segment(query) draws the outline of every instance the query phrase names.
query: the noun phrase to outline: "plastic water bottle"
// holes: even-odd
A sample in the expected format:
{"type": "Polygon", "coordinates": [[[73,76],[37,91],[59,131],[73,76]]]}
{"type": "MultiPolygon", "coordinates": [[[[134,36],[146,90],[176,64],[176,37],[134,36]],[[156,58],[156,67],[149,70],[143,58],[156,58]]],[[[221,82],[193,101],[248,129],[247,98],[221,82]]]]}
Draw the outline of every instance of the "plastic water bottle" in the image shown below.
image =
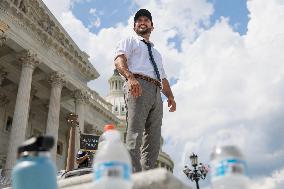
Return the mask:
{"type": "Polygon", "coordinates": [[[28,140],[21,145],[18,149],[18,159],[16,164],[12,171],[12,188],[15,189],[57,189],[56,170],[55,166],[52,161],[49,157],[49,150],[53,147],[54,143],[54,138],[46,136],[42,136],[37,138],[35,137],[28,140]]]}
{"type": "Polygon", "coordinates": [[[110,124],[106,125],[105,125],[104,129],[104,133],[102,133],[102,134],[99,138],[98,145],[98,149],[99,151],[101,147],[102,149],[103,144],[105,144],[106,140],[106,135],[110,135],[108,134],[111,133],[106,131],[113,131],[115,128],[115,126],[110,124]]]}
{"type": "Polygon", "coordinates": [[[95,157],[93,166],[94,172],[94,189],[131,189],[133,184],[131,179],[131,175],[132,169],[130,156],[127,150],[124,145],[121,141],[119,131],[115,130],[113,125],[106,125],[104,129],[105,131],[103,134],[99,144],[98,151],[95,157]]]}
{"type": "Polygon", "coordinates": [[[246,189],[248,184],[249,180],[247,176],[247,165],[245,160],[241,152],[238,147],[230,143],[226,143],[225,144],[223,140],[223,144],[220,144],[215,147],[211,155],[211,183],[212,189],[246,189]]]}

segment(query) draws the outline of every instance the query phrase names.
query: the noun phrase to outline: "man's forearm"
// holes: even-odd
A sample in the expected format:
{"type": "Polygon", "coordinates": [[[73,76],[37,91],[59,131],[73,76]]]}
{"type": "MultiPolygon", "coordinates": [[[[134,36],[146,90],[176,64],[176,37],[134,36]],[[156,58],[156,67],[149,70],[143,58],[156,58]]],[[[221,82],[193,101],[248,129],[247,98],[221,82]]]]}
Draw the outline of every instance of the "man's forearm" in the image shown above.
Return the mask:
{"type": "Polygon", "coordinates": [[[167,98],[174,98],[173,94],[168,81],[167,79],[162,79],[162,83],[163,87],[162,92],[167,98]]]}
{"type": "Polygon", "coordinates": [[[87,156],[82,156],[84,157],[76,158],[76,163],[79,164],[83,162],[83,160],[84,162],[86,158],[87,160],[87,156]]]}
{"type": "Polygon", "coordinates": [[[126,57],[123,55],[119,55],[115,60],[115,64],[116,68],[120,74],[121,74],[127,79],[134,78],[134,74],[133,76],[132,72],[129,71],[127,63],[126,64],[127,60],[126,57]]]}

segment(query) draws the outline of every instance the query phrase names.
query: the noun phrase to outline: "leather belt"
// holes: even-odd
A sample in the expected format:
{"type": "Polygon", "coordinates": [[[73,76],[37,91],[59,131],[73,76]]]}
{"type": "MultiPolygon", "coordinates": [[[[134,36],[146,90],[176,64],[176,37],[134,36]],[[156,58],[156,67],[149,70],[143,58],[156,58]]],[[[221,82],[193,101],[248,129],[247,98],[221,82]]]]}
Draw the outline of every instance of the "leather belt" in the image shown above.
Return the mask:
{"type": "Polygon", "coordinates": [[[147,76],[139,74],[133,74],[135,78],[138,78],[149,82],[152,83],[157,86],[161,89],[162,89],[161,83],[157,80],[147,76]]]}

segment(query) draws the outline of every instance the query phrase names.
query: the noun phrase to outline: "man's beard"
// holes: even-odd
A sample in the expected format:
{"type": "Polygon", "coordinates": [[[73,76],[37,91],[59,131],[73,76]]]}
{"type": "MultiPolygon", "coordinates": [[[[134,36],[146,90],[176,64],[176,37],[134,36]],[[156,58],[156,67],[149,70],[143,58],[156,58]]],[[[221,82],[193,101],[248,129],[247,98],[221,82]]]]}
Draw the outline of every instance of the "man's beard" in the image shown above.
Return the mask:
{"type": "Polygon", "coordinates": [[[147,28],[142,30],[136,29],[136,33],[139,35],[143,35],[151,33],[151,28],[147,28]]]}

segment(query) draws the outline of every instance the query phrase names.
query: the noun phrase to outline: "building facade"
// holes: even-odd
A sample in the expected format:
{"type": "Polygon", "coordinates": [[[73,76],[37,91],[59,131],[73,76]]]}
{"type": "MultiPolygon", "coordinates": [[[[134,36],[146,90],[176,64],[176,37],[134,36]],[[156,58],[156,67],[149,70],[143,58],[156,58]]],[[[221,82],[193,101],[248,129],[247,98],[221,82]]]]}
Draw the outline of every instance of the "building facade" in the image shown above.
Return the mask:
{"type": "Polygon", "coordinates": [[[76,131],[76,150],[79,150],[79,133],[94,134],[101,133],[103,126],[110,123],[119,124],[120,120],[112,112],[112,105],[106,101],[94,91],[87,87],[87,82],[98,78],[99,74],[89,61],[88,56],[85,52],[81,51],[71,38],[47,8],[41,0],[1,0],[0,3],[0,169],[4,175],[8,175],[15,163],[17,147],[25,140],[33,136],[45,134],[55,137],[55,146],[51,152],[51,156],[56,163],[58,170],[65,169],[67,152],[69,128],[66,122],[66,115],[72,111],[78,115],[79,126],[76,131]]]}
{"type": "MultiPolygon", "coordinates": [[[[126,113],[127,111],[124,98],[124,83],[125,81],[121,76],[116,69],[115,69],[113,74],[109,80],[109,93],[106,98],[105,98],[107,102],[111,103],[113,105],[112,110],[113,114],[114,114],[121,120],[119,124],[118,123],[118,128],[122,134],[123,138],[124,142],[125,141],[126,129],[126,113]]],[[[156,167],[161,167],[173,172],[173,170],[174,164],[169,155],[162,151],[163,142],[164,142],[162,137],[161,136],[160,143],[160,149],[158,159],[156,163],[156,167]]]]}

